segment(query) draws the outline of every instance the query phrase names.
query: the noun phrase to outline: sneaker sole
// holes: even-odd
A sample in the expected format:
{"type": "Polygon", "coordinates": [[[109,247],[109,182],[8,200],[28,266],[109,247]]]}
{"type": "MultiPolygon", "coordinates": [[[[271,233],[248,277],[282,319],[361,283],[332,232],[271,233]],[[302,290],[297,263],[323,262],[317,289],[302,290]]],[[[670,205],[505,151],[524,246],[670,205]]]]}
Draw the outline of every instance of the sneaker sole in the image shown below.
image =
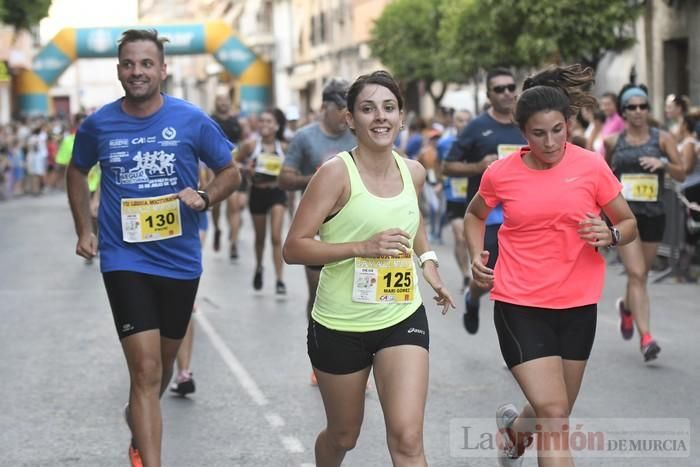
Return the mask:
{"type": "Polygon", "coordinates": [[[170,388],[171,392],[177,393],[182,396],[184,396],[195,392],[195,387],[194,382],[190,380],[180,383],[175,387],[170,388]]]}
{"type": "Polygon", "coordinates": [[[649,345],[649,347],[645,353],[643,354],[645,362],[648,362],[656,359],[661,350],[661,348],[655,343],[649,345]]]}
{"type": "Polygon", "coordinates": [[[624,329],[623,326],[624,320],[623,315],[624,311],[623,298],[618,298],[615,305],[617,311],[619,316],[619,321],[618,325],[621,335],[624,340],[629,340],[633,337],[634,333],[634,325],[633,323],[630,329],[624,329]]]}

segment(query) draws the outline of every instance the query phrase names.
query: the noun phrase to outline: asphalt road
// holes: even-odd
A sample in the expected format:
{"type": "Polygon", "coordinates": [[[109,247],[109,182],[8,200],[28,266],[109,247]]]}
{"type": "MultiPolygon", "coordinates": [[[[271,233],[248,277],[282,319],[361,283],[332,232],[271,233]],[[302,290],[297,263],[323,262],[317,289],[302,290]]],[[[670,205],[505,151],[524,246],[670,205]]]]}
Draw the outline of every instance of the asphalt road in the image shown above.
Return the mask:
{"type": "MultiPolygon", "coordinates": [[[[129,434],[121,416],[128,390],[128,377],[97,265],[88,266],[74,254],[75,238],[65,194],[51,194],[38,198],[25,197],[0,204],[0,444],[0,466],[127,466],[129,434]]],[[[241,260],[232,265],[224,250],[214,254],[209,237],[204,254],[205,271],[200,286],[193,366],[198,391],[189,398],[163,396],[165,467],[226,466],[313,466],[313,443],[325,420],[318,389],[309,384],[310,366],[306,354],[305,281],[302,267],[286,266],[287,298],[275,297],[272,265],[267,251],[265,285],[260,293],[252,289],[253,266],[252,225],[246,211],[240,244],[241,260]]],[[[585,420],[582,434],[592,427],[602,427],[609,443],[614,431],[631,436],[641,430],[646,437],[685,440],[683,444],[661,445],[633,454],[627,449],[578,456],[577,465],[636,466],[699,466],[695,452],[700,446],[700,406],[697,402],[700,373],[698,334],[700,327],[700,286],[667,282],[651,285],[652,329],[663,350],[655,363],[643,364],[636,339],[626,342],[618,334],[614,302],[625,284],[620,266],[610,265],[606,288],[600,304],[596,342],[572,421],[585,420]]],[[[480,333],[468,336],[461,325],[461,309],[443,317],[433,305],[427,305],[431,329],[430,384],[425,426],[425,447],[430,466],[496,466],[493,451],[472,449],[480,426],[486,434],[495,427],[492,421],[496,407],[506,401],[525,402],[510,373],[504,368],[492,323],[492,304],[484,299],[480,333]]],[[[376,390],[367,392],[365,420],[357,448],[346,456],[345,466],[368,467],[391,465],[385,442],[384,425],[376,390]]],[[[450,232],[445,230],[446,244],[435,246],[441,261],[441,273],[455,296],[459,296],[460,278],[452,257],[450,232]]],[[[523,466],[537,465],[530,452],[523,466]]]]}

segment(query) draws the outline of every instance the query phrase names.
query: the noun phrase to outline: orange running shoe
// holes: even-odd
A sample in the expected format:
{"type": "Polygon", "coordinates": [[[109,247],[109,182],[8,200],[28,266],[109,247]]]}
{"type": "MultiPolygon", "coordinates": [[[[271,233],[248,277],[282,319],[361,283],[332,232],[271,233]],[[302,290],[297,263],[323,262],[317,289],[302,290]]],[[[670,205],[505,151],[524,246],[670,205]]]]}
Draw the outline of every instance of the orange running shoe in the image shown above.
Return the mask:
{"type": "Polygon", "coordinates": [[[140,455],[139,451],[130,442],[129,449],[129,456],[130,462],[132,467],[143,467],[143,464],[140,455]]]}

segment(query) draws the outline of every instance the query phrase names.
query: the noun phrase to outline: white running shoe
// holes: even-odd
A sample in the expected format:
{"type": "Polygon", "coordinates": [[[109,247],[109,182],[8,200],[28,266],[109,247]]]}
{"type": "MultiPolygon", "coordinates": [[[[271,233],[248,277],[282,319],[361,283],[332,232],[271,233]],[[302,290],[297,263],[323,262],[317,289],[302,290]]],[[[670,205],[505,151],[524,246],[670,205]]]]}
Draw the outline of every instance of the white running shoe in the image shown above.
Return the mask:
{"type": "Polygon", "coordinates": [[[496,420],[498,431],[501,435],[503,443],[503,448],[498,448],[498,458],[499,466],[504,467],[519,467],[523,461],[523,457],[518,455],[517,448],[511,439],[508,433],[514,422],[519,415],[516,407],[512,404],[504,404],[497,409],[496,416],[496,420]]]}

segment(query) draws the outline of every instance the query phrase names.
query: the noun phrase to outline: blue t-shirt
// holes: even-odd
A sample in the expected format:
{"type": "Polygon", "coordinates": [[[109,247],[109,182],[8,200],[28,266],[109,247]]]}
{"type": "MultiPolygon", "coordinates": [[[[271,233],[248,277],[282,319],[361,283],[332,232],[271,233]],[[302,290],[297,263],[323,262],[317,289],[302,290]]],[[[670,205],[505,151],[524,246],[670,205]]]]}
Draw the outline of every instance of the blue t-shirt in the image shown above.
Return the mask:
{"type": "Polygon", "coordinates": [[[121,221],[121,199],[153,197],[177,193],[187,187],[198,189],[198,164],[200,159],[215,171],[231,164],[233,146],[216,123],[202,111],[186,101],[163,95],[163,105],[156,113],[144,118],[128,115],[121,108],[122,99],[107,104],[84,121],[76,134],[72,160],[77,167],[86,171],[98,162],[102,170],[101,199],[98,216],[99,228],[99,246],[102,272],[126,270],[178,279],[193,279],[202,275],[201,250],[198,232],[199,214],[180,201],[182,235],[164,240],[136,243],[128,243],[123,240],[121,221]]]}
{"type": "Polygon", "coordinates": [[[414,134],[410,136],[407,142],[406,147],[406,154],[408,158],[412,159],[416,159],[419,154],[423,144],[423,135],[419,134],[414,134]]]}
{"type": "MultiPolygon", "coordinates": [[[[454,192],[452,181],[453,177],[443,177],[443,191],[446,201],[453,203],[467,204],[467,196],[454,192]]],[[[457,137],[453,134],[448,134],[439,140],[437,147],[438,156],[441,161],[445,160],[450,149],[457,137]]]]}
{"type": "MultiPolygon", "coordinates": [[[[479,162],[491,154],[498,154],[498,145],[525,145],[526,141],[515,123],[505,124],[499,122],[485,112],[471,121],[452,145],[446,157],[445,161],[474,163],[479,162]]],[[[468,201],[470,201],[478,191],[482,175],[469,176],[467,192],[468,201]]],[[[500,205],[493,209],[486,220],[486,225],[503,224],[503,213],[500,205]]]]}

